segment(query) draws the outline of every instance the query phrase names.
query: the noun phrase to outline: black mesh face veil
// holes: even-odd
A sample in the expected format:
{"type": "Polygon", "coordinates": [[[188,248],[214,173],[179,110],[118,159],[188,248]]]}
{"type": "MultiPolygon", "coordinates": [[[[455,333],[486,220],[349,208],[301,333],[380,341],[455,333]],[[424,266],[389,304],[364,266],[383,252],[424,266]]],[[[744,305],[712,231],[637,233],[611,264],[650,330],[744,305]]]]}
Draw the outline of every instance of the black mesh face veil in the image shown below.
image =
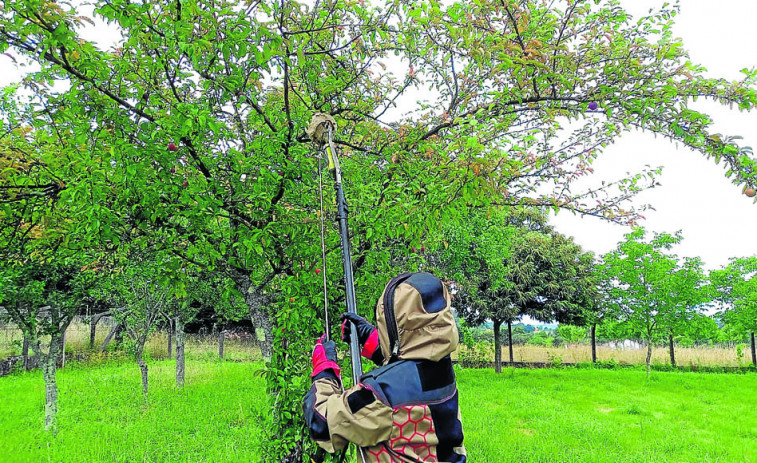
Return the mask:
{"type": "Polygon", "coordinates": [[[394,294],[397,287],[398,286],[413,275],[412,273],[406,273],[398,276],[391,280],[387,286],[384,294],[383,305],[389,340],[389,363],[397,359],[399,344],[399,339],[398,328],[394,308],[394,294]]]}

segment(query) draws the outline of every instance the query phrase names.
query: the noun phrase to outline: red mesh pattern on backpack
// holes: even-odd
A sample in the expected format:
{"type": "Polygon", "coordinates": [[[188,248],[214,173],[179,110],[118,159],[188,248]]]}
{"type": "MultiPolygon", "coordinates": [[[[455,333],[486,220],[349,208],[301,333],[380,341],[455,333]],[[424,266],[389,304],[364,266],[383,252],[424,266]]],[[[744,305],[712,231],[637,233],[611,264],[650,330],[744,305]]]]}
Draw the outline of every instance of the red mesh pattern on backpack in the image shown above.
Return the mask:
{"type": "MultiPolygon", "coordinates": [[[[399,453],[410,461],[437,462],[435,439],[430,443],[428,439],[434,436],[435,430],[429,408],[424,405],[398,407],[394,412],[394,426],[399,429],[399,435],[389,441],[389,446],[393,452],[399,453]]],[[[374,451],[368,451],[368,454],[376,458],[375,462],[396,461],[384,446],[374,451]]]]}

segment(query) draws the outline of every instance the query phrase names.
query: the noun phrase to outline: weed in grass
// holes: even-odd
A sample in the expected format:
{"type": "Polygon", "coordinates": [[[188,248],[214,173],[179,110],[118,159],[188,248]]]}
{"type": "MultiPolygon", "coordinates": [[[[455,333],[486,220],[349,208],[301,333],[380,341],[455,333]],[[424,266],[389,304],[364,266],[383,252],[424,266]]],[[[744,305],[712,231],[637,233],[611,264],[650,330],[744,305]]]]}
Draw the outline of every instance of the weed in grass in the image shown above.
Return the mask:
{"type": "Polygon", "coordinates": [[[630,403],[626,410],[626,413],[630,415],[643,415],[644,413],[638,405],[634,403],[630,403]]]}

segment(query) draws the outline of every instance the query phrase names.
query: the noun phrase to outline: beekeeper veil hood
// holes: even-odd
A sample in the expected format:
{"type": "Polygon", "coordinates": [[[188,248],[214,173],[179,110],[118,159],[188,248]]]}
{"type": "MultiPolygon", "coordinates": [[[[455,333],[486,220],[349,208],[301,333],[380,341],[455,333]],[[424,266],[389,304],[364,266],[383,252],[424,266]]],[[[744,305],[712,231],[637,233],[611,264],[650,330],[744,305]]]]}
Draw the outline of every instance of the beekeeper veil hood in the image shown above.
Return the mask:
{"type": "Polygon", "coordinates": [[[429,273],[406,273],[392,279],[387,285],[377,305],[376,314],[380,344],[386,362],[402,359],[426,360],[438,361],[455,350],[458,344],[459,336],[454,317],[451,310],[451,299],[446,287],[438,278],[429,273]]]}

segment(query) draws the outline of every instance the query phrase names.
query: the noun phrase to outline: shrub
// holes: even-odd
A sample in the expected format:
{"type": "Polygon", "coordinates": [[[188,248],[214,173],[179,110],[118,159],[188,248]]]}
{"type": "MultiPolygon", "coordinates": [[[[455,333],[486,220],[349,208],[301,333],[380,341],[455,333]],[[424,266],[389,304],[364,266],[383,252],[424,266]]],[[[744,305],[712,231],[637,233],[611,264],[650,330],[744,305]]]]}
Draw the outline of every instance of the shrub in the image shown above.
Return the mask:
{"type": "Polygon", "coordinates": [[[491,362],[494,354],[494,350],[491,343],[481,342],[477,342],[471,347],[467,347],[459,351],[458,357],[460,364],[464,367],[469,367],[478,368],[488,366],[491,362]]]}
{"type": "Polygon", "coordinates": [[[555,367],[559,367],[563,365],[562,357],[558,355],[551,352],[550,351],[547,355],[548,362],[551,366],[555,367]]]}

